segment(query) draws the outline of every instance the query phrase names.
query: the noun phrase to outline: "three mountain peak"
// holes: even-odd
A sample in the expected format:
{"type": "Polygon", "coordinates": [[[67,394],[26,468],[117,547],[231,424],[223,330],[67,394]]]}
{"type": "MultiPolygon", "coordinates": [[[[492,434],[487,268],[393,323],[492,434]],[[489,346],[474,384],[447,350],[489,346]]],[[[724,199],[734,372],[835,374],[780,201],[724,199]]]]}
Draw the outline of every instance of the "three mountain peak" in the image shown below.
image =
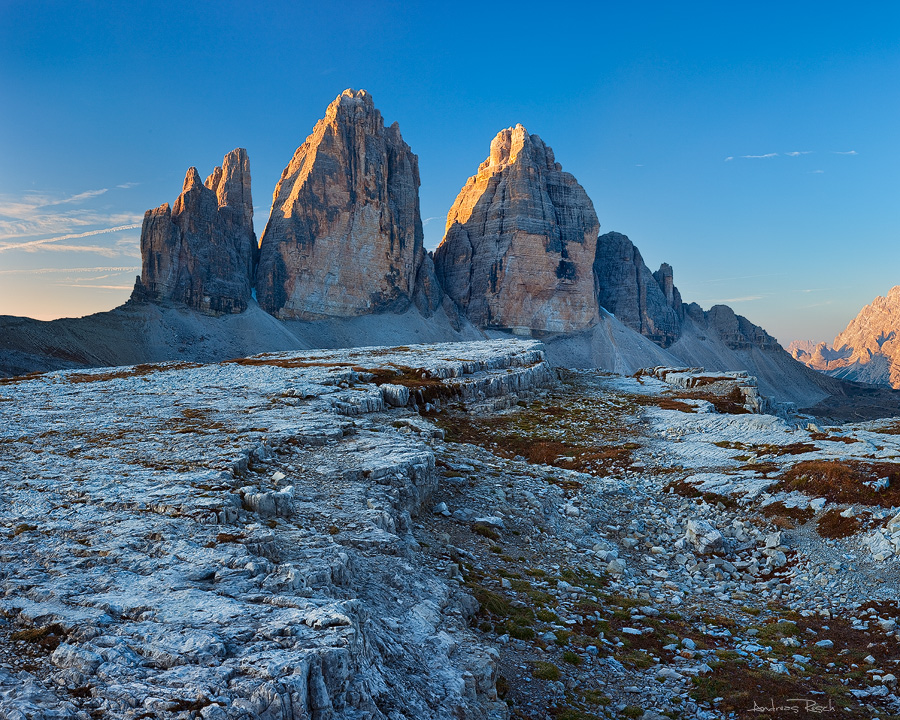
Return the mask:
{"type": "Polygon", "coordinates": [[[188,170],[182,192],[171,209],[167,203],[145,214],[141,238],[142,270],[132,299],[180,303],[211,314],[244,312],[254,295],[262,309],[281,319],[315,320],[417,309],[426,318],[439,311],[458,321],[462,315],[479,328],[533,333],[575,333],[596,325],[604,307],[632,328],[665,347],[677,338],[685,312],[668,264],[651,274],[631,242],[617,232],[598,237],[599,222],[591,200],[573,175],[563,171],[551,148],[521,125],[501,130],[491,142],[489,156],[463,186],[448,214],[445,236],[433,255],[424,251],[419,201],[419,160],[402,138],[398,124],[386,127],[368,92],[346,90],[334,100],[287,165],[275,189],[271,213],[259,244],[253,231],[249,160],[245,149],[232,150],[202,184],[196,168],[188,170]]]}

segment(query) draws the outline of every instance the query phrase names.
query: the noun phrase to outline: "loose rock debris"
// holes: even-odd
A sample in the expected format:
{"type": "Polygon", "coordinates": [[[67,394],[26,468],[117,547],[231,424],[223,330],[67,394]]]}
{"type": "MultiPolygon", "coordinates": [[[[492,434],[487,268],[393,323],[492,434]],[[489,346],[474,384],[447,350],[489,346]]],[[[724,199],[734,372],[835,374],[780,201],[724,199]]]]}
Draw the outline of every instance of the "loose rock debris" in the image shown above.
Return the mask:
{"type": "Polygon", "coordinates": [[[719,413],[714,403],[652,377],[624,378],[591,371],[552,371],[534,341],[508,341],[264,355],[247,362],[40,375],[2,387],[0,550],[0,716],[43,718],[428,718],[795,717],[809,711],[861,718],[897,716],[899,524],[890,489],[900,441],[885,422],[823,429],[772,415],[719,413]],[[856,469],[820,498],[803,490],[822,487],[815,463],[837,463],[856,469]]]}

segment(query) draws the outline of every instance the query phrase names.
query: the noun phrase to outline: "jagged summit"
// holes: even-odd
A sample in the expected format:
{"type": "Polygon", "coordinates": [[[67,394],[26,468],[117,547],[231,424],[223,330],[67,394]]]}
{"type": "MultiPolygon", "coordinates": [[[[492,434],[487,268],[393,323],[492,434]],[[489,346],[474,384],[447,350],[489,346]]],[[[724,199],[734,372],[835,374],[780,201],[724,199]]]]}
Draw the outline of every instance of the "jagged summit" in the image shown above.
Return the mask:
{"type": "Polygon", "coordinates": [[[843,331],[835,337],[832,347],[823,342],[817,344],[805,341],[793,342],[789,349],[794,358],[815,369],[835,377],[891,387],[900,389],[900,310],[900,286],[895,286],[884,296],[877,297],[862,309],[843,331]]]}
{"type": "Polygon", "coordinates": [[[655,274],[646,266],[639,250],[626,235],[616,232],[609,232],[599,237],[593,268],[597,281],[597,299],[601,307],[612,313],[623,323],[663,347],[671,345],[679,336],[684,313],[680,293],[675,286],[672,267],[664,262],[655,274]]]}
{"type": "Polygon", "coordinates": [[[142,274],[137,280],[133,298],[179,302],[201,311],[213,313],[239,313],[246,309],[251,293],[251,281],[257,246],[253,227],[249,161],[246,150],[238,148],[225,155],[222,166],[216,168],[203,184],[196,167],[188,168],[181,193],[171,208],[168,203],[145,213],[141,234],[142,274]]]}
{"type": "Polygon", "coordinates": [[[561,171],[561,165],[556,162],[552,149],[544,143],[538,135],[530,135],[522,124],[517,125],[500,131],[492,141],[489,156],[478,168],[479,174],[491,169],[497,172],[518,161],[520,154],[538,166],[542,166],[549,170],[561,171]]]}
{"type": "Polygon", "coordinates": [[[571,174],[563,172],[551,149],[536,135],[531,135],[520,125],[500,131],[491,143],[489,156],[462,188],[448,215],[445,235],[434,256],[437,274],[442,286],[473,323],[484,328],[521,328],[549,332],[574,332],[588,327],[598,320],[591,265],[593,261],[599,223],[591,200],[571,174]]]}
{"type": "Polygon", "coordinates": [[[397,123],[387,128],[367,91],[346,90],[333,101],[285,169],[274,193],[272,211],[262,238],[257,279],[258,297],[261,307],[280,318],[313,319],[357,316],[382,311],[404,311],[415,299],[420,309],[429,315],[441,300],[430,260],[424,251],[418,193],[419,183],[418,159],[402,138],[397,123]]]}

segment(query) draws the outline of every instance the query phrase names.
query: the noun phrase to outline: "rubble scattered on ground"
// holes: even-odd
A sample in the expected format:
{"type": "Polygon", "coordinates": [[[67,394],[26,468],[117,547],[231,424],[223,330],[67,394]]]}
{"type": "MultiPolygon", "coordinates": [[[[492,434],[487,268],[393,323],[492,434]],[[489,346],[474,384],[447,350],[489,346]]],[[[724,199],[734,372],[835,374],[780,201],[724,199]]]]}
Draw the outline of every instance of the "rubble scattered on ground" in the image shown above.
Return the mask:
{"type": "Polygon", "coordinates": [[[687,392],[727,381],[666,383],[649,373],[630,379],[594,371],[550,371],[536,342],[503,342],[264,355],[233,363],[42,375],[0,386],[0,405],[9,421],[0,432],[2,555],[0,570],[0,716],[46,718],[525,718],[530,719],[796,717],[799,710],[858,718],[898,716],[900,511],[900,440],[889,421],[821,428],[795,416],[718,412],[713,401],[687,392]]]}

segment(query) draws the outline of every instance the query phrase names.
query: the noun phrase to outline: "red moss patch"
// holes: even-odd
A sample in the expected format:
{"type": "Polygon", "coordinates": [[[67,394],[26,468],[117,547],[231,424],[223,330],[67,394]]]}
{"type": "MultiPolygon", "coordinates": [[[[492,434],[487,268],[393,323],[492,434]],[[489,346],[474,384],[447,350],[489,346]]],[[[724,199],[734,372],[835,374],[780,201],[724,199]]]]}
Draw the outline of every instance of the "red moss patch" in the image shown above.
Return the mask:
{"type": "Polygon", "coordinates": [[[824,497],[832,502],[849,504],[856,503],[873,506],[891,507],[900,505],[900,464],[884,462],[871,463],[862,461],[815,460],[798,463],[780,477],[782,489],[800,491],[816,497],[824,497]],[[877,491],[866,483],[875,481],[885,477],[889,478],[889,485],[885,490],[877,491]]]}

